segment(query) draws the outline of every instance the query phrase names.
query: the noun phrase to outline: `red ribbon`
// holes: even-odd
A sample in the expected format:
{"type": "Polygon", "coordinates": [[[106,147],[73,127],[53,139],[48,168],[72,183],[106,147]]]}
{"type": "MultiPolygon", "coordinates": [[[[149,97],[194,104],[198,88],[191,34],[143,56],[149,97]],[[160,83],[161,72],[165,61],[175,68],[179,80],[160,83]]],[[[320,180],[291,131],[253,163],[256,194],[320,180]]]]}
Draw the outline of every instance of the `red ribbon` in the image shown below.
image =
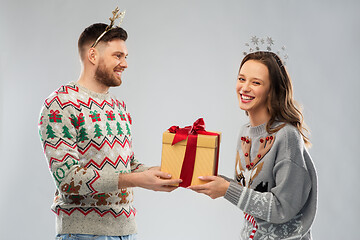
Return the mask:
{"type": "Polygon", "coordinates": [[[50,112],[55,118],[57,114],[58,115],[60,113],[59,110],[53,111],[55,110],[50,110],[50,112]]]}
{"type": "MultiPolygon", "coordinates": [[[[192,178],[194,170],[197,142],[197,138],[198,134],[207,135],[219,136],[218,133],[208,132],[205,129],[205,124],[203,118],[200,118],[194,122],[192,126],[187,126],[183,128],[179,128],[178,126],[173,126],[168,129],[170,133],[175,133],[175,135],[172,144],[173,145],[181,141],[188,139],[183,163],[182,166],[180,177],[183,181],[178,185],[181,187],[187,187],[191,185],[192,178]]],[[[217,175],[217,168],[218,160],[215,167],[216,170],[215,175],[217,175]]],[[[217,160],[218,158],[219,151],[217,151],[217,160]]],[[[219,137],[218,138],[218,147],[219,145],[219,137]]]]}

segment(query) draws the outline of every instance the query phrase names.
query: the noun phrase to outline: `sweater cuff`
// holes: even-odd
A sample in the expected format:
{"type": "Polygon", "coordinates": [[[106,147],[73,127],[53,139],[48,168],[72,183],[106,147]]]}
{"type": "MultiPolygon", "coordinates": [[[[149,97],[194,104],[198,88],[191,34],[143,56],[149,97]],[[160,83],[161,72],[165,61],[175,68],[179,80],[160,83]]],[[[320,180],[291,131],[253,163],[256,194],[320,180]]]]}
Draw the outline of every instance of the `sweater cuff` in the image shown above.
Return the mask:
{"type": "Polygon", "coordinates": [[[149,167],[143,164],[139,164],[135,167],[134,168],[131,172],[133,173],[137,172],[141,172],[145,171],[149,169],[149,167]]]}
{"type": "Polygon", "coordinates": [[[229,188],[227,190],[224,196],[224,198],[231,202],[232,204],[237,205],[239,201],[239,199],[244,187],[243,187],[237,183],[232,181],[233,182],[230,182],[229,188]]]}

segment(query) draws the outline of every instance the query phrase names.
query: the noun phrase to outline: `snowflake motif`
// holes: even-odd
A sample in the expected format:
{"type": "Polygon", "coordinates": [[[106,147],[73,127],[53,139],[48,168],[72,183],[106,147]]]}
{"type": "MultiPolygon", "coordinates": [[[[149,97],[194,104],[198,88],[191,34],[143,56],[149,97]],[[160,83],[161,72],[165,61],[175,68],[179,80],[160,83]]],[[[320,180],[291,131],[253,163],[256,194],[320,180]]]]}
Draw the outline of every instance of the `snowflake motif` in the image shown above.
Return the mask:
{"type": "Polygon", "coordinates": [[[251,41],[254,45],[258,45],[259,42],[259,38],[255,36],[254,35],[251,39],[251,41]]]}
{"type": "Polygon", "coordinates": [[[278,235],[277,235],[274,233],[276,229],[277,228],[272,225],[274,224],[271,224],[268,229],[267,229],[263,227],[261,227],[258,231],[262,236],[259,238],[262,240],[273,240],[278,239],[278,235]]]}
{"type": "Polygon", "coordinates": [[[269,46],[274,45],[274,41],[271,37],[267,37],[266,40],[267,44],[271,45],[269,46]]]}
{"type": "Polygon", "coordinates": [[[295,220],[295,224],[294,222],[293,225],[296,229],[293,231],[296,232],[300,233],[303,229],[303,227],[301,223],[301,220],[295,220]]]}
{"type": "Polygon", "coordinates": [[[251,211],[250,210],[250,214],[253,216],[262,217],[263,216],[263,212],[260,210],[257,211],[255,210],[251,211]]]}
{"type": "Polygon", "coordinates": [[[115,204],[116,202],[120,202],[120,199],[114,194],[110,194],[110,196],[107,200],[107,202],[111,204],[115,204]]]}
{"type": "Polygon", "coordinates": [[[265,195],[264,197],[262,194],[257,194],[253,197],[252,201],[253,200],[255,205],[256,204],[259,202],[264,206],[266,202],[267,204],[268,202],[268,201],[265,195]]]}
{"type": "Polygon", "coordinates": [[[288,227],[287,225],[283,225],[282,227],[283,231],[283,234],[286,236],[289,234],[288,227]]]}

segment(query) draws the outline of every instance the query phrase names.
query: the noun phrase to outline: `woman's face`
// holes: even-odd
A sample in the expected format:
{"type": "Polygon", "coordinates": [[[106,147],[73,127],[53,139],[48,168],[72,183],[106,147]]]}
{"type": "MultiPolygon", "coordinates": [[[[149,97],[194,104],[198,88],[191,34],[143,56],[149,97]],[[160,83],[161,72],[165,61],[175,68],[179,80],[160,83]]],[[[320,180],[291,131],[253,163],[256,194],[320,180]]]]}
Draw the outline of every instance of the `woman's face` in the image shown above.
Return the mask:
{"type": "Polygon", "coordinates": [[[250,117],[253,116],[258,116],[258,114],[268,114],[267,104],[270,88],[270,81],[268,68],[262,63],[258,61],[254,60],[249,60],[244,63],[239,72],[238,78],[236,86],[236,91],[239,103],[240,108],[248,112],[250,117]]]}

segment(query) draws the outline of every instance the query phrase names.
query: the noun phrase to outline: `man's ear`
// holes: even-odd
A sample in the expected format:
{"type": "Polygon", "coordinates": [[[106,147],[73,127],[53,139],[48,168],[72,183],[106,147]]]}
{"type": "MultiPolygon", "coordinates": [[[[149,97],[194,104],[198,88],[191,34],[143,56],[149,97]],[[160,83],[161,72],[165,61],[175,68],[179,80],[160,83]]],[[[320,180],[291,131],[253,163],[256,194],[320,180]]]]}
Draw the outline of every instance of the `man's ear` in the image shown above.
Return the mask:
{"type": "Polygon", "coordinates": [[[87,57],[90,62],[95,65],[96,64],[99,57],[98,54],[99,56],[99,52],[94,48],[90,48],[87,53],[87,57]]]}

